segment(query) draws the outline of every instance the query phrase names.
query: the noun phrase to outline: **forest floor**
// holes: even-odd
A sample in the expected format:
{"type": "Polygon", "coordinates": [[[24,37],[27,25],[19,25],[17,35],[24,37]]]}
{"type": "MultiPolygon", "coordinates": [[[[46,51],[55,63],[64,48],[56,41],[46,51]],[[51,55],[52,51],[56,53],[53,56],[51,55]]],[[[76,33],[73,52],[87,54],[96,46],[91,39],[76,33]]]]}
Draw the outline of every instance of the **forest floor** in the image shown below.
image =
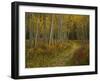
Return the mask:
{"type": "Polygon", "coordinates": [[[25,62],[26,64],[26,68],[42,67],[50,67],[65,66],[70,66],[85,65],[89,65],[89,42],[87,41],[71,40],[73,41],[69,41],[62,43],[60,43],[52,45],[49,46],[41,43],[38,47],[28,48],[26,45],[26,58],[25,62]]]}

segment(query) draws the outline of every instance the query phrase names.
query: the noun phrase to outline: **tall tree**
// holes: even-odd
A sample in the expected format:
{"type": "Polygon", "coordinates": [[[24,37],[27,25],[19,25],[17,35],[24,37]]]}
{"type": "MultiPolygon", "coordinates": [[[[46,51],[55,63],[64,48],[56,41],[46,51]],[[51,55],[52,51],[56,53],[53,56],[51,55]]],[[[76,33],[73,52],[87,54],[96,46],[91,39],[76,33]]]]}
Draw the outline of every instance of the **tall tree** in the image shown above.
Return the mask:
{"type": "Polygon", "coordinates": [[[39,28],[39,17],[41,16],[37,16],[37,21],[36,25],[37,23],[36,29],[35,40],[35,48],[37,45],[38,38],[39,28]]]}
{"type": "Polygon", "coordinates": [[[30,47],[32,47],[33,34],[32,29],[33,31],[32,22],[32,14],[30,12],[29,19],[29,37],[30,43],[30,47]]]}
{"type": "Polygon", "coordinates": [[[43,21],[44,27],[44,40],[46,43],[47,39],[47,35],[46,30],[47,32],[47,28],[46,25],[47,27],[46,20],[46,14],[43,15],[43,19],[44,23],[43,21]]]}
{"type": "Polygon", "coordinates": [[[59,23],[58,28],[58,39],[61,43],[62,37],[62,15],[58,15],[59,22],[58,25],[59,23]]]}
{"type": "Polygon", "coordinates": [[[54,19],[54,15],[51,15],[51,24],[50,31],[49,44],[50,46],[53,42],[53,25],[54,19]]]}

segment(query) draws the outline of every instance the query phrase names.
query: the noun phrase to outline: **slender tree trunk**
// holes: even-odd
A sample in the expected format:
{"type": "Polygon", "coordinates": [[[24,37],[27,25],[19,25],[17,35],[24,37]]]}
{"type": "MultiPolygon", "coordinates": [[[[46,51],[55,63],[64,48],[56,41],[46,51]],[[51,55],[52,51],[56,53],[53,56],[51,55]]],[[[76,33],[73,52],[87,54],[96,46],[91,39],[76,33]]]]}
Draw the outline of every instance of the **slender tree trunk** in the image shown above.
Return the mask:
{"type": "Polygon", "coordinates": [[[51,19],[51,23],[50,34],[49,40],[49,44],[50,46],[53,42],[53,25],[54,17],[53,19],[54,15],[52,15],[51,19]]]}
{"type": "Polygon", "coordinates": [[[46,27],[46,16],[45,14],[43,18],[44,24],[44,38],[45,44],[47,41],[47,35],[46,30],[47,32],[46,27]]]}
{"type": "Polygon", "coordinates": [[[68,40],[69,35],[69,31],[66,31],[65,34],[65,40],[68,40]]]}
{"type": "Polygon", "coordinates": [[[34,20],[34,14],[32,14],[32,46],[33,48],[35,44],[34,33],[35,35],[34,30],[34,22],[35,18],[34,20]]]}
{"type": "Polygon", "coordinates": [[[37,18],[37,25],[36,30],[35,41],[35,48],[37,45],[38,37],[39,25],[39,18],[37,18]]]}
{"type": "Polygon", "coordinates": [[[29,25],[30,26],[29,29],[29,38],[30,42],[29,40],[30,44],[30,47],[32,47],[33,34],[32,31],[32,21],[31,17],[32,19],[32,14],[30,14],[30,18],[29,25]]]}
{"type": "Polygon", "coordinates": [[[62,37],[62,16],[60,14],[58,17],[59,21],[58,32],[58,39],[61,43],[62,37]]]}

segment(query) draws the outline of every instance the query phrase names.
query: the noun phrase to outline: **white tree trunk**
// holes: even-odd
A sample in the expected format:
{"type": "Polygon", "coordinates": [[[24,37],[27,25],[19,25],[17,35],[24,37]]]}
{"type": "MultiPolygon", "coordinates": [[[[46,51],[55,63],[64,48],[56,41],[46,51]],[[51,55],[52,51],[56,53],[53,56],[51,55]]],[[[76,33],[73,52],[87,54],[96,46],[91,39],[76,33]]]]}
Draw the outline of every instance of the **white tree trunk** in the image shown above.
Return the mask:
{"type": "Polygon", "coordinates": [[[51,19],[51,23],[50,34],[49,45],[51,45],[53,41],[53,23],[54,19],[53,21],[54,17],[53,19],[54,15],[52,15],[51,19]]]}
{"type": "Polygon", "coordinates": [[[35,48],[37,45],[38,38],[38,34],[39,24],[39,18],[37,18],[37,25],[36,30],[35,41],[35,48]]]}

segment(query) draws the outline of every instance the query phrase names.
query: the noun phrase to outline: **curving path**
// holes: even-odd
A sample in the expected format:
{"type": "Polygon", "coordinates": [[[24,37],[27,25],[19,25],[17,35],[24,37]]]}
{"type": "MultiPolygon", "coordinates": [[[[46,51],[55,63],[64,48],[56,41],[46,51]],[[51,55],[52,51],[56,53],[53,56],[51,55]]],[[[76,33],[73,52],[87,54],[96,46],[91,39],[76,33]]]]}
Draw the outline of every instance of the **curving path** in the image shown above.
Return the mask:
{"type": "Polygon", "coordinates": [[[73,56],[75,51],[79,49],[80,47],[80,45],[76,43],[73,42],[72,46],[73,45],[71,49],[69,51],[67,50],[60,54],[54,58],[52,58],[51,63],[52,67],[53,65],[56,66],[54,65],[59,66],[64,66],[66,64],[67,66],[67,62],[69,62],[73,56]]]}

